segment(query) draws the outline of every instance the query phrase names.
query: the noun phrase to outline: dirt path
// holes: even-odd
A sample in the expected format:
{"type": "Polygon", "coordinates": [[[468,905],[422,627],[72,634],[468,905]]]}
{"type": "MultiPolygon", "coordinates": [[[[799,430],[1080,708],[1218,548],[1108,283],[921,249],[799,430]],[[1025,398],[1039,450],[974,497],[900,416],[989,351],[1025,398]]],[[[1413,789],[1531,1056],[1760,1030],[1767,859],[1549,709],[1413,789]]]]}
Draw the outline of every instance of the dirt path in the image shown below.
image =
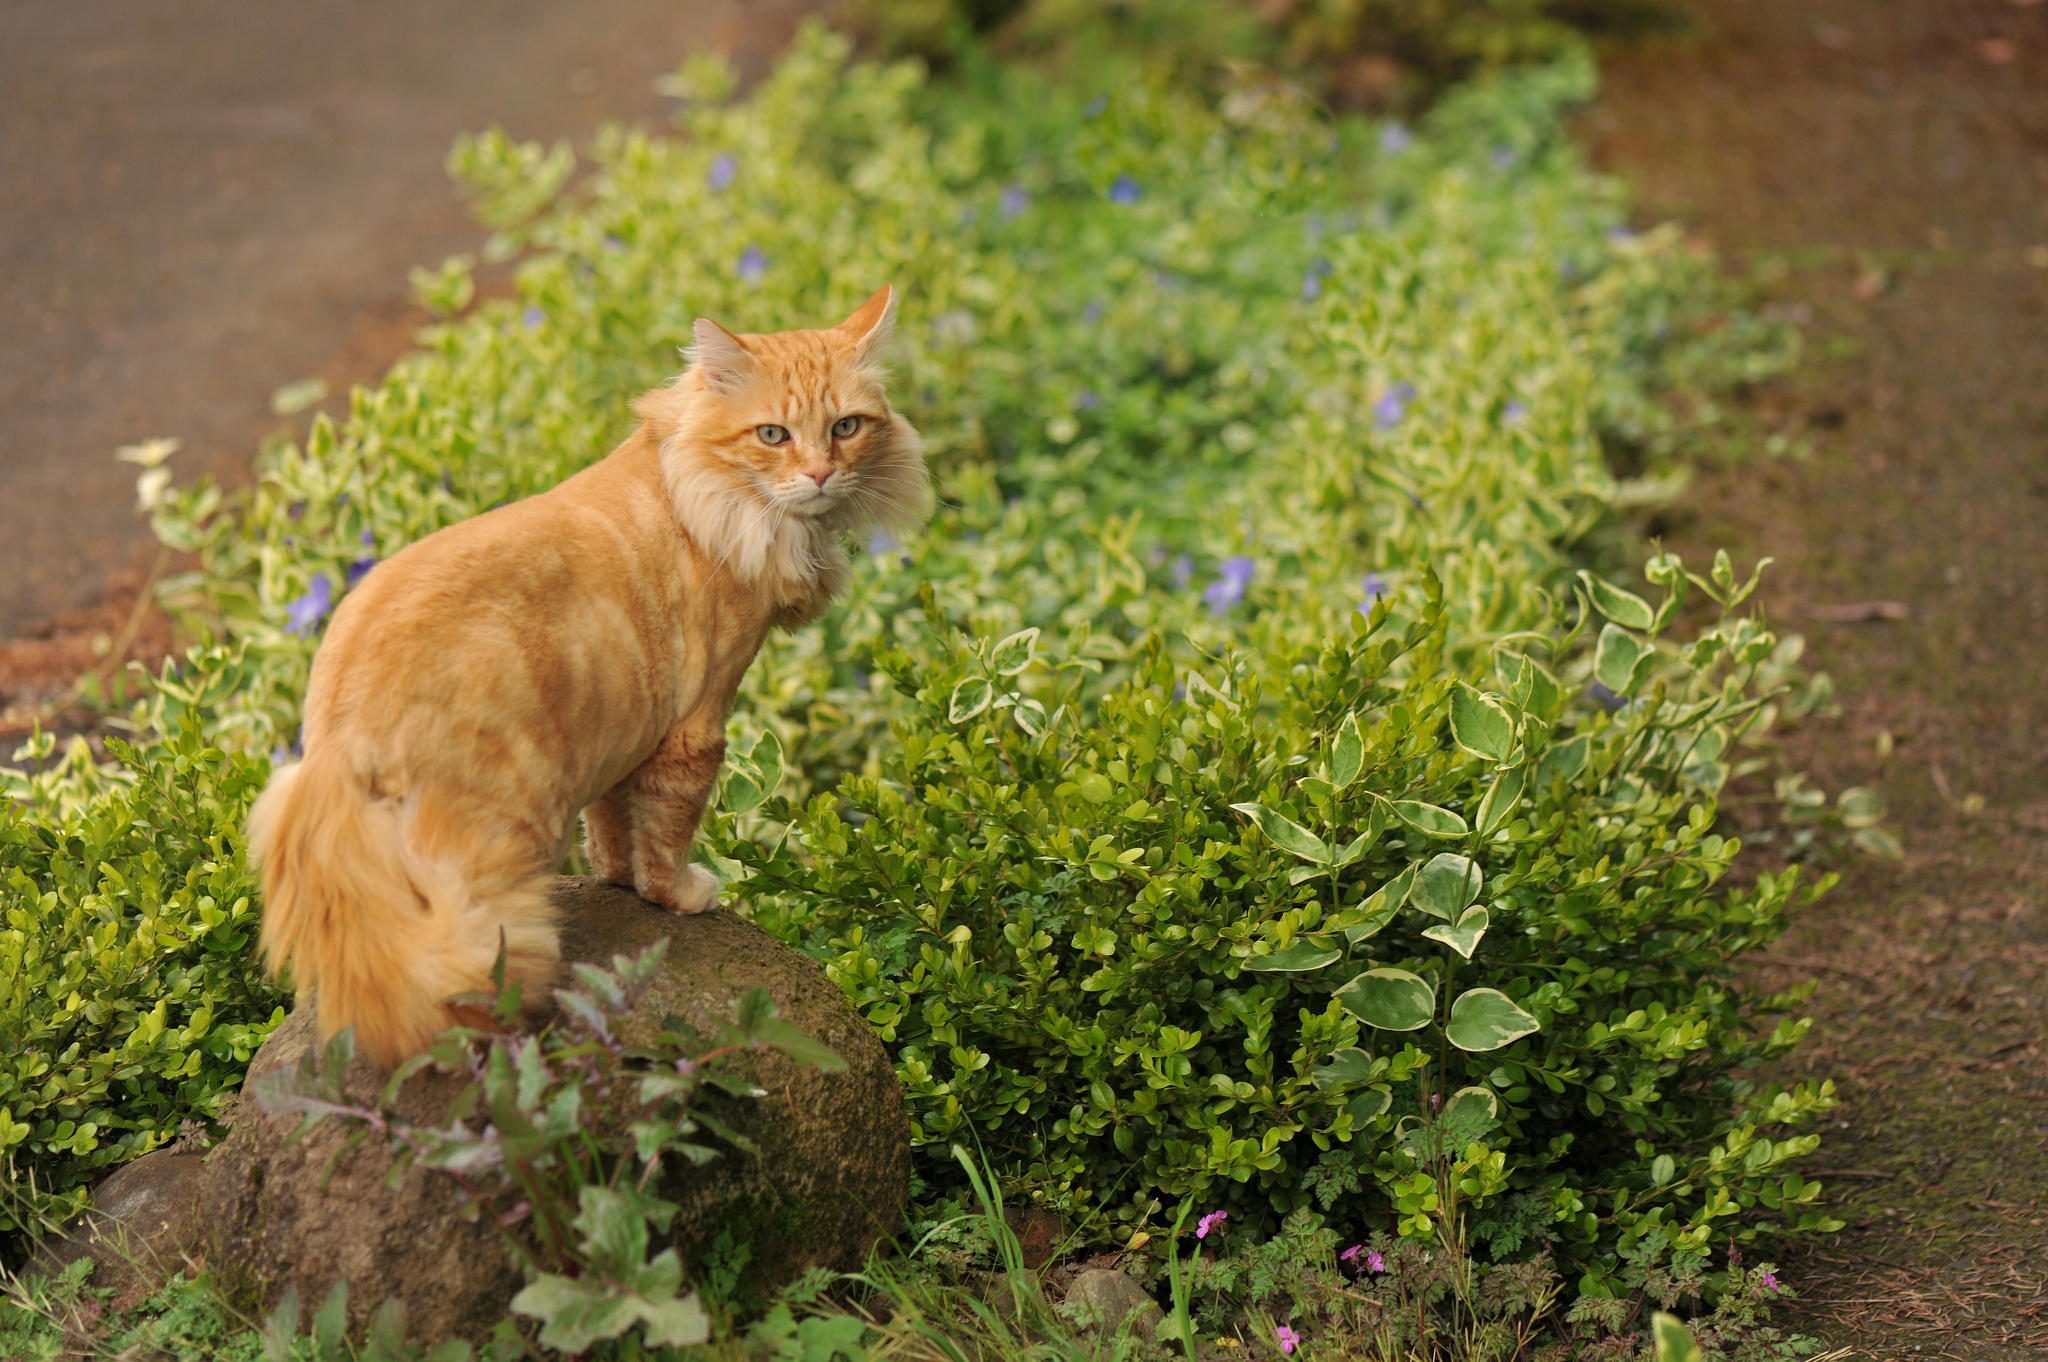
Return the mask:
{"type": "MultiPolygon", "coordinates": [[[[284,383],[319,375],[337,392],[375,377],[407,344],[419,320],[406,297],[406,269],[479,244],[441,169],[454,135],[498,122],[518,137],[581,138],[606,118],[656,120],[664,110],[650,83],[694,48],[716,44],[756,71],[786,42],[801,0],[310,0],[280,5],[256,0],[102,1],[0,5],[0,363],[0,640],[61,611],[89,607],[149,542],[134,508],[134,469],[113,462],[114,447],[150,436],[180,437],[179,477],[244,477],[260,437],[280,424],[267,400],[284,383]]],[[[125,608],[103,607],[113,633],[125,608]]]]}
{"type": "Polygon", "coordinates": [[[1809,323],[1810,362],[1795,379],[1752,397],[1768,418],[1811,438],[1810,460],[1756,463],[1701,478],[1671,531],[1672,544],[1694,561],[1724,544],[1741,559],[1777,556],[1763,599],[1780,625],[1808,636],[1807,663],[1837,678],[1844,715],[1787,738],[1797,759],[1828,790],[1869,783],[1884,792],[1908,856],[1898,865],[1852,860],[1843,882],[1776,950],[1782,983],[1819,975],[1813,1037],[1793,1074],[1834,1074],[1846,1098],[1818,1160],[1845,1232],[1787,1260],[1809,1327],[1865,1356],[2048,1358],[2048,1068],[2042,971],[2048,964],[2048,96],[2048,5],[2031,0],[1695,0],[1703,39],[1671,50],[1618,55],[1609,62],[1606,94],[1583,128],[1601,164],[1634,182],[1645,219],[1677,218],[1809,323]],[[1817,621],[1811,607],[1901,602],[1906,619],[1850,624],[1817,621]]]}

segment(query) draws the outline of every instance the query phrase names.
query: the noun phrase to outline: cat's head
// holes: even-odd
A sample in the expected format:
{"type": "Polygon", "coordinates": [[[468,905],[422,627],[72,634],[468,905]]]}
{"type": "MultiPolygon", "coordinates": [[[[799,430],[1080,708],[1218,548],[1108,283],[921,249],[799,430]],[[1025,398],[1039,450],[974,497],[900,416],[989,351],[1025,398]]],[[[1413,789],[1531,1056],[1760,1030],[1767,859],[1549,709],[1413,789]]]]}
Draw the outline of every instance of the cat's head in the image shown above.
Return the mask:
{"type": "Polygon", "coordinates": [[[928,516],[931,500],[918,433],[888,402],[881,356],[893,330],[895,296],[886,285],[834,328],[736,336],[709,320],[697,320],[689,368],[670,387],[647,394],[636,406],[661,443],[664,471],[681,517],[704,546],[747,576],[775,566],[776,539],[813,540],[812,528],[854,534],[878,524],[896,533],[912,529],[928,516]]]}

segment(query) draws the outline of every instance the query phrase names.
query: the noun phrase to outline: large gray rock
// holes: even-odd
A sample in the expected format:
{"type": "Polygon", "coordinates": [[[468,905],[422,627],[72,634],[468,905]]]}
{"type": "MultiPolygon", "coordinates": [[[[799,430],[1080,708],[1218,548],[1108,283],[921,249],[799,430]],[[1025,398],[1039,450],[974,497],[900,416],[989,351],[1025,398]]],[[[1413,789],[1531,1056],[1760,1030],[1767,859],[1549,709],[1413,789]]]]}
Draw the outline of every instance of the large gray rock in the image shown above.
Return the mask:
{"type": "MultiPolygon", "coordinates": [[[[705,1167],[669,1173],[663,1194],[681,1204],[671,1239],[692,1270],[722,1230],[753,1246],[747,1279],[769,1292],[810,1265],[856,1269],[876,1241],[896,1229],[908,1191],[909,1131],[900,1085],[879,1039],[814,964],[728,911],[681,918],[646,903],[628,890],[586,879],[563,878],[551,894],[564,919],[564,959],[606,962],[670,937],[667,967],[622,1033],[641,1040],[674,1015],[710,1034],[752,986],[766,986],[787,1020],[846,1059],[848,1070],[830,1075],[769,1051],[744,1055],[733,1066],[769,1095],[753,1100],[706,1094],[699,1102],[758,1146],[758,1159],[729,1149],[705,1167]]],[[[208,1157],[198,1200],[215,1278],[247,1309],[266,1310],[289,1285],[309,1307],[345,1278],[355,1325],[388,1296],[403,1299],[413,1338],[483,1337],[522,1284],[494,1230],[457,1217],[458,1194],[443,1176],[413,1168],[395,1192],[382,1185],[391,1163],[383,1143],[373,1137],[329,1167],[348,1135],[332,1121],[301,1143],[290,1142],[294,1119],[267,1120],[254,1100],[243,1100],[228,1139],[208,1157]]],[[[318,1037],[310,1007],[294,1014],[257,1053],[248,1080],[296,1063],[318,1037]]],[[[464,1083],[458,1078],[425,1073],[406,1083],[396,1106],[412,1122],[437,1122],[464,1083]]],[[[386,1076],[359,1057],[347,1073],[347,1090],[356,1100],[375,1100],[386,1076]]]]}

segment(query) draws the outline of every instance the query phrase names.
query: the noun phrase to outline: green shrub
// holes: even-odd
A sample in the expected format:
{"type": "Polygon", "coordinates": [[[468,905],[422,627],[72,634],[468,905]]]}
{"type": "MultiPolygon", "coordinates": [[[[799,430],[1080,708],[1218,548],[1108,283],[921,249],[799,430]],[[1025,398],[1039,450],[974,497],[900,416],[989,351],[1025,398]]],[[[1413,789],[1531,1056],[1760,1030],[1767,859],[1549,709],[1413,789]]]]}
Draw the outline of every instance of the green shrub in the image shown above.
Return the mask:
{"type": "MultiPolygon", "coordinates": [[[[580,181],[563,155],[492,134],[464,141],[450,160],[496,232],[485,253],[518,261],[513,298],[480,299],[461,260],[415,279],[440,321],[378,387],[352,393],[348,417],[266,450],[254,489],[163,488],[156,532],[201,565],[165,589],[196,649],[122,720],[164,739],[110,773],[81,758],[16,791],[9,846],[67,848],[0,883],[0,907],[21,934],[56,885],[120,874],[128,896],[92,889],[93,931],[136,938],[172,904],[236,904],[248,890],[236,829],[267,752],[290,747],[325,612],[375,560],[444,525],[554,484],[627,434],[629,397],[668,376],[698,314],[746,331],[817,323],[888,279],[906,295],[897,392],[926,437],[946,502],[914,543],[870,543],[846,602],[818,625],[765,647],[734,716],[735,773],[711,832],[730,880],[772,863],[789,891],[762,913],[793,934],[850,914],[801,877],[833,872],[766,852],[828,808],[787,809],[853,777],[876,797],[914,769],[958,781],[917,805],[981,802],[979,762],[1013,760],[1002,747],[934,757],[930,709],[885,679],[928,690],[968,663],[919,624],[923,583],[944,620],[984,641],[1039,628],[1070,692],[1026,678],[1057,744],[1143,730],[1140,697],[1193,667],[1236,696],[1214,658],[1241,656],[1264,697],[1284,697],[1365,595],[1402,602],[1366,649],[1428,617],[1410,652],[1357,666],[1356,684],[1441,687],[1462,676],[1490,686],[1496,645],[1527,630],[1552,638],[1575,568],[1702,427],[1685,395],[1785,362],[1782,332],[1693,326],[1701,270],[1667,233],[1613,241],[1617,196],[1585,172],[1562,123],[1594,78],[1584,53],[1456,93],[1405,149],[1256,78],[1217,97],[1115,47],[1071,52],[1064,76],[978,59],[938,86],[910,66],[849,64],[846,42],[815,28],[747,99],[729,103],[730,72],[699,62],[677,75],[678,133],[604,132],[580,181]],[[180,848],[176,876],[140,877],[73,828],[180,848]],[[1602,427],[1631,422],[1649,434],[1643,480],[1617,480],[1603,463],[1602,427]],[[197,868],[240,887],[180,898],[197,868]]],[[[103,1117],[43,1112],[40,1087],[5,1094],[10,1131],[49,1119],[138,1133],[130,1144],[34,1154],[61,1191],[219,1108],[247,1046],[229,1042],[177,1086],[110,1078],[103,1117]]],[[[1248,933],[1301,908],[1241,859],[1263,853],[1216,800],[1266,799],[1241,771],[1178,794],[1207,829],[1188,852],[1242,880],[1212,911],[1248,933]]],[[[1649,968],[1668,1013],[1722,944],[1663,944],[1616,941],[1570,996],[1609,1007],[1649,968]]],[[[1628,1189],[1657,1156],[1604,1137],[1515,1160],[1516,1191],[1628,1189]]],[[[1319,711],[1228,739],[1233,760],[1263,764],[1312,752],[1331,716],[1319,711]]],[[[1621,1063],[1645,1141],[1705,1138],[1704,1098],[1681,1089],[1672,1113],[1621,1063]]],[[[241,944],[218,962],[241,991],[214,1004],[213,1026],[258,1027],[274,1006],[241,944]]],[[[1116,1141],[1078,1126],[1023,1162],[1046,1195],[1116,1141]]],[[[1319,1152],[1299,1167],[1264,1166],[1242,1186],[1266,1206],[1345,1179],[1319,1152]]],[[[164,975],[110,974],[91,1001],[110,1018],[153,1016],[164,975]]],[[[1716,1065],[1741,1050],[1740,999],[1688,995],[1716,1065]]],[[[923,1104],[944,1065],[917,1011],[896,1039],[923,1104]]],[[[1471,770],[1417,750],[1408,774],[1455,804],[1471,794],[1471,770]]],[[[46,998],[22,993],[0,1018],[42,1064],[46,998]]],[[[1695,814],[1659,803],[1610,826],[1673,837],[1695,814]]],[[[1529,744],[1618,725],[1562,703],[1529,744]]],[[[1264,1144],[1314,1103],[1259,1127],[1257,1163],[1286,1163],[1315,1141],[1264,1144]]],[[[1688,1218],[1702,1205],[1700,1186],[1645,1193],[1648,1210],[1688,1218]]],[[[1059,801],[1037,749],[1002,781],[1059,801]]],[[[1555,796],[1570,822],[1612,789],[1580,783],[1555,796]]],[[[1419,692],[1405,704],[1415,743],[1442,726],[1419,692]]],[[[849,887],[848,902],[880,914],[864,942],[911,929],[849,887]]],[[[1578,1021],[1550,1071],[1576,1095],[1578,1021]]],[[[1768,920],[1799,892],[1787,881],[1746,902],[1768,920]]],[[[1112,813],[1069,825],[1130,848],[1112,813]]],[[[1130,1202],[1090,1171],[1075,1185],[1102,1205],[1130,1202]]],[[[992,1136],[1023,1158],[1016,1102],[992,1136]]],[[[1261,984],[1263,1003],[1320,985],[1289,979],[1261,984]]],[[[1389,868],[1390,837],[1345,880],[1389,868]]],[[[1485,848],[1495,879],[1535,868],[1485,848]]],[[[1165,1143],[1132,1156],[1162,1178],[1165,1143]]],[[[1515,1128],[1547,1128],[1549,1094],[1515,1128]]],[[[1628,1202],[1583,1241],[1606,1245],[1628,1202]]]]}
{"type": "MultiPolygon", "coordinates": [[[[109,743],[121,765],[113,775],[96,771],[81,739],[58,767],[39,780],[19,779],[0,804],[0,1138],[6,1161],[6,1197],[0,1197],[0,1257],[13,1258],[20,1233],[82,1206],[87,1185],[117,1165],[166,1143],[189,1121],[212,1122],[233,1098],[252,1053],[283,1015],[279,993],[262,981],[253,950],[256,885],[243,860],[242,818],[269,771],[265,763],[213,747],[193,729],[176,728],[170,736],[132,745],[109,743]],[[65,806],[47,792],[66,784],[94,792],[65,806]]],[[[53,745],[45,735],[27,745],[17,758],[48,758],[53,745]]]]}
{"type": "Polygon", "coordinates": [[[1165,1200],[1196,1194],[1265,1230],[1307,1205],[1368,1225],[1395,1211],[1401,1233],[1429,1236],[1436,1189],[1407,1143],[1434,1103],[1477,1090],[1488,1118],[1467,1133],[1479,1236],[1510,1255],[1539,1235],[1594,1272],[1600,1255],[1658,1225],[1690,1253],[1718,1234],[1824,1223],[1790,1161],[1818,1142],[1795,1131],[1832,1102],[1830,1085],[1759,1091],[1738,1073],[1796,1044],[1806,1025],[1760,1021],[1773,1000],[1747,997],[1726,979],[1731,958],[1775,938],[1810,894],[1796,870],[1723,895],[1712,891],[1738,847],[1710,831],[1723,760],[1760,714],[1776,639],[1732,616],[1682,650],[1652,645],[1686,585],[1667,558],[1657,573],[1680,588],[1660,610],[1604,584],[1594,597],[1610,618],[1591,657],[1555,621],[1458,662],[1451,654],[1440,588],[1429,574],[1405,625],[1384,600],[1343,639],[1305,633],[1180,669],[1156,637],[1138,643],[1127,685],[1086,707],[1070,646],[1036,659],[1030,636],[992,646],[956,636],[934,609],[934,644],[883,659],[919,711],[899,724],[881,771],[786,811],[791,835],[771,853],[736,839],[726,852],[749,866],[757,919],[814,949],[899,1055],[919,1144],[976,1137],[1042,1201],[1131,1231],[1165,1200]],[[1590,674],[1630,701],[1613,713],[1573,697],[1590,674]]]}

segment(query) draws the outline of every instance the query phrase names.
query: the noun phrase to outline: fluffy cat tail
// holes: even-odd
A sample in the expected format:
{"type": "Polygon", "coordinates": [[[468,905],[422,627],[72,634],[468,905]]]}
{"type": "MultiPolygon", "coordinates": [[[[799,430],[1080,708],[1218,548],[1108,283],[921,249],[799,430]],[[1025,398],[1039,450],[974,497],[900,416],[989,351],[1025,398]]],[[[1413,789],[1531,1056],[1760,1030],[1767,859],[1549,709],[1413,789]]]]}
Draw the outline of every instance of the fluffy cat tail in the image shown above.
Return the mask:
{"type": "Polygon", "coordinates": [[[346,764],[316,756],[276,771],[248,817],[251,854],[261,867],[265,899],[261,939],[267,967],[274,975],[289,966],[301,997],[316,995],[322,1039],[353,1025],[357,1050],[388,1070],[425,1049],[436,1034],[456,1024],[489,1025],[486,1013],[449,1004],[452,994],[487,992],[502,940],[509,978],[523,981],[529,1000],[552,978],[558,957],[558,940],[542,877],[512,867],[517,857],[493,856],[476,846],[449,860],[427,860],[407,845],[401,801],[374,797],[346,764]]]}

